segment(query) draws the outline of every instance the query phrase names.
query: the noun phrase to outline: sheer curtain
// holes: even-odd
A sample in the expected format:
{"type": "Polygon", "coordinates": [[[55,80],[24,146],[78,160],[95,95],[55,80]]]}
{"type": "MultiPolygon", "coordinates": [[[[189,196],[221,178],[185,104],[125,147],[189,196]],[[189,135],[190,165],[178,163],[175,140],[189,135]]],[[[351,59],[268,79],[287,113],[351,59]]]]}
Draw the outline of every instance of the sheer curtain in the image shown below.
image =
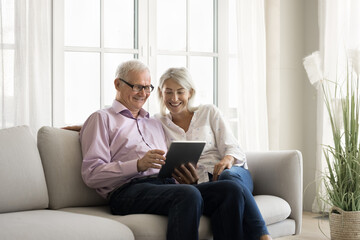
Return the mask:
{"type": "Polygon", "coordinates": [[[0,114],[1,124],[0,128],[3,128],[20,125],[29,125],[34,134],[42,125],[51,125],[51,27],[51,0],[0,0],[0,89],[0,114]]]}
{"type": "MultiPolygon", "coordinates": [[[[323,155],[322,144],[330,145],[332,142],[332,137],[330,125],[324,103],[322,90],[314,80],[324,77],[335,82],[338,76],[345,73],[343,69],[347,62],[347,57],[350,51],[360,51],[360,1],[356,0],[319,0],[319,18],[320,40],[320,50],[312,55],[312,57],[318,57],[318,66],[316,71],[307,70],[310,79],[318,90],[317,134],[317,175],[316,179],[321,179],[321,175],[326,171],[326,163],[323,155]]],[[[327,206],[316,198],[313,204],[313,211],[316,212],[327,210],[327,206]]],[[[319,180],[316,185],[321,195],[325,189],[319,180]]]]}
{"type": "Polygon", "coordinates": [[[232,83],[230,86],[237,86],[233,94],[237,97],[233,100],[238,103],[238,137],[244,149],[248,151],[263,150],[268,150],[268,123],[267,112],[266,89],[266,49],[264,0],[238,0],[235,5],[236,13],[236,46],[237,50],[236,55],[236,61],[237,76],[234,80],[237,84],[232,83]]]}

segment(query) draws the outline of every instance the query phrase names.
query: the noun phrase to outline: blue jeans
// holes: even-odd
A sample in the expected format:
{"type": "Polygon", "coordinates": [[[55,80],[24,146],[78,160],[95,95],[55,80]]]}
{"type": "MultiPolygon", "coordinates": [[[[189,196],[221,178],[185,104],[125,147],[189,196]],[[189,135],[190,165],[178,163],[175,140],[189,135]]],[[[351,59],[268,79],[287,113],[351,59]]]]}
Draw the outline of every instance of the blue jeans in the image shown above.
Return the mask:
{"type": "Polygon", "coordinates": [[[219,180],[225,180],[229,181],[230,180],[236,182],[243,189],[244,197],[244,216],[243,223],[244,235],[246,240],[250,240],[254,239],[258,240],[261,235],[269,234],[265,223],[252,194],[253,188],[253,183],[252,178],[250,172],[246,169],[242,167],[237,166],[233,166],[232,168],[224,170],[219,176],[219,180]]]}
{"type": "Polygon", "coordinates": [[[113,214],[121,215],[141,213],[155,214],[168,216],[167,239],[172,240],[197,240],[200,217],[204,214],[210,218],[214,240],[245,239],[243,235],[244,197],[244,190],[238,184],[233,181],[226,180],[213,182],[208,182],[195,185],[175,184],[174,180],[170,178],[165,179],[153,178],[149,178],[140,180],[136,179],[114,191],[110,197],[110,209],[113,214]]]}

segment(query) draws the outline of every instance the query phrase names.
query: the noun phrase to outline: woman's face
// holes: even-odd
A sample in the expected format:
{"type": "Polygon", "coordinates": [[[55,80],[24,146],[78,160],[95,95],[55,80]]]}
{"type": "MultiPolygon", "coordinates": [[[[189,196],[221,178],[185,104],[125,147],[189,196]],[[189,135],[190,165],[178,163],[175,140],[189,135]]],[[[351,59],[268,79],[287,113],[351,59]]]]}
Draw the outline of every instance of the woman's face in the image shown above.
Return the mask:
{"type": "Polygon", "coordinates": [[[191,93],[186,89],[179,84],[174,80],[170,78],[165,81],[162,90],[162,98],[164,102],[165,105],[172,115],[177,114],[183,113],[184,112],[188,112],[187,106],[189,100],[191,96],[191,93]]]}

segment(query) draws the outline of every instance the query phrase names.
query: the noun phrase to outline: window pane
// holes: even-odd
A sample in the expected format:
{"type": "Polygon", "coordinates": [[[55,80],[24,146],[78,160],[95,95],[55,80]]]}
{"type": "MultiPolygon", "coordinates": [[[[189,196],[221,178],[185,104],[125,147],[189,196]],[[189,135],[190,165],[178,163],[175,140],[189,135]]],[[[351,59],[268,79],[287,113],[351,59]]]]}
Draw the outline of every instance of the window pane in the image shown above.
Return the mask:
{"type": "Polygon", "coordinates": [[[116,70],[118,65],[125,61],[130,60],[134,58],[134,54],[122,54],[110,53],[106,53],[104,56],[104,105],[107,106],[111,106],[113,101],[115,98],[116,91],[114,86],[114,82],[116,70]]]}
{"type": "Polygon", "coordinates": [[[169,68],[172,67],[186,67],[186,57],[184,56],[176,56],[162,55],[158,55],[157,60],[157,69],[156,83],[157,83],[162,74],[169,68]]]}
{"type": "Polygon", "coordinates": [[[0,74],[4,77],[3,81],[4,87],[3,92],[0,92],[0,99],[1,107],[0,117],[4,120],[0,124],[0,128],[11,127],[15,125],[16,108],[14,104],[15,100],[14,85],[14,50],[10,49],[9,50],[5,49],[2,53],[3,53],[3,58],[0,58],[0,63],[3,68],[0,67],[0,74]],[[1,61],[4,60],[4,62],[1,61]]]}
{"type": "Polygon", "coordinates": [[[104,46],[111,48],[134,48],[134,0],[105,0],[104,3],[104,46]]]}
{"type": "Polygon", "coordinates": [[[3,43],[14,44],[14,0],[0,0],[1,1],[2,9],[6,9],[6,11],[1,11],[2,16],[0,22],[2,21],[2,31],[0,35],[3,34],[2,39],[3,37],[3,43]]]}
{"type": "Polygon", "coordinates": [[[4,86],[4,93],[5,97],[13,97],[14,95],[14,50],[12,49],[4,49],[3,51],[2,49],[3,56],[4,57],[0,58],[0,63],[2,67],[3,65],[3,71],[2,73],[2,68],[0,67],[0,74],[5,77],[4,78],[3,82],[4,86]],[[3,62],[2,63],[2,59],[5,61],[3,62]]]}
{"type": "Polygon", "coordinates": [[[100,0],[65,0],[64,3],[65,20],[64,33],[64,42],[65,46],[73,46],[100,47],[100,0]]]}
{"type": "Polygon", "coordinates": [[[65,99],[65,124],[76,124],[83,123],[91,113],[99,109],[100,107],[100,57],[99,53],[66,52],[65,53],[65,81],[64,85],[65,99]]]}
{"type": "Polygon", "coordinates": [[[158,0],[157,3],[157,48],[163,50],[186,50],[186,1],[182,0],[158,0]]]}
{"type": "Polygon", "coordinates": [[[213,104],[213,84],[214,80],[213,61],[213,57],[190,57],[190,72],[192,76],[194,82],[196,86],[197,93],[196,100],[197,104],[213,104]]]}
{"type": "Polygon", "coordinates": [[[229,67],[228,65],[229,73],[229,84],[228,93],[229,91],[228,98],[229,108],[238,108],[238,93],[237,89],[239,89],[238,82],[240,81],[237,81],[238,77],[238,62],[237,58],[233,57],[231,58],[229,58],[229,67]]]}
{"type": "Polygon", "coordinates": [[[229,34],[228,35],[229,53],[234,54],[236,54],[237,50],[237,27],[236,8],[236,0],[229,0],[229,9],[228,22],[229,20],[228,30],[229,34]]]}
{"type": "Polygon", "coordinates": [[[189,42],[190,50],[195,51],[213,52],[213,30],[214,26],[213,21],[213,0],[196,0],[194,1],[189,1],[190,6],[189,7],[190,18],[189,37],[190,38],[189,42]]]}

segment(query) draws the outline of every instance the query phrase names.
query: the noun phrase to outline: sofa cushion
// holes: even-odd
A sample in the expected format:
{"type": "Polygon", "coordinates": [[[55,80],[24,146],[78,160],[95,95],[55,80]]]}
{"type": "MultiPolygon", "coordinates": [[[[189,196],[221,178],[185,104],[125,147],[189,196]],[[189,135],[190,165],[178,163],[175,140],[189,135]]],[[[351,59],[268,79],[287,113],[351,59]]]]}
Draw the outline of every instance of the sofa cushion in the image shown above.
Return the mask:
{"type": "Polygon", "coordinates": [[[286,201],[281,198],[275,196],[265,195],[258,195],[254,197],[267,226],[268,225],[275,223],[280,222],[286,219],[290,216],[291,210],[290,206],[286,201]]]}
{"type": "Polygon", "coordinates": [[[82,155],[78,132],[49,127],[42,127],[38,132],[38,146],[45,173],[49,195],[49,207],[52,209],[57,209],[67,207],[101,205],[106,204],[106,201],[97,194],[96,191],[86,186],[82,180],[81,173],[82,155]]]}
{"type": "Polygon", "coordinates": [[[100,217],[50,210],[36,210],[32,211],[28,211],[12,213],[0,214],[0,239],[4,240],[7,239],[48,240],[77,239],[95,240],[102,239],[112,239],[133,240],[134,238],[133,234],[128,227],[116,221],[100,217]]]}
{"type": "MultiPolygon", "coordinates": [[[[293,235],[296,234],[296,225],[295,220],[288,218],[284,220],[283,221],[268,225],[267,226],[268,230],[270,234],[273,239],[285,236],[293,235]]],[[[295,238],[290,237],[289,239],[301,239],[299,238],[293,237],[295,238]]],[[[287,239],[289,238],[284,238],[287,239]]]]}
{"type": "MultiPolygon", "coordinates": [[[[153,214],[132,214],[123,216],[111,214],[108,206],[101,206],[99,207],[86,207],[69,208],[61,209],[61,211],[65,211],[69,212],[85,214],[102,217],[109,218],[120,222],[124,224],[130,228],[134,234],[136,240],[166,240],[166,235],[167,217],[153,214]]],[[[212,236],[210,220],[207,216],[202,216],[200,220],[199,231],[199,239],[212,239],[212,236]]]]}
{"type": "Polygon", "coordinates": [[[48,196],[44,173],[36,144],[35,137],[32,135],[28,126],[19,126],[0,130],[0,144],[1,148],[0,155],[0,190],[1,194],[0,201],[0,213],[36,209],[42,209],[48,207],[48,196]]]}

